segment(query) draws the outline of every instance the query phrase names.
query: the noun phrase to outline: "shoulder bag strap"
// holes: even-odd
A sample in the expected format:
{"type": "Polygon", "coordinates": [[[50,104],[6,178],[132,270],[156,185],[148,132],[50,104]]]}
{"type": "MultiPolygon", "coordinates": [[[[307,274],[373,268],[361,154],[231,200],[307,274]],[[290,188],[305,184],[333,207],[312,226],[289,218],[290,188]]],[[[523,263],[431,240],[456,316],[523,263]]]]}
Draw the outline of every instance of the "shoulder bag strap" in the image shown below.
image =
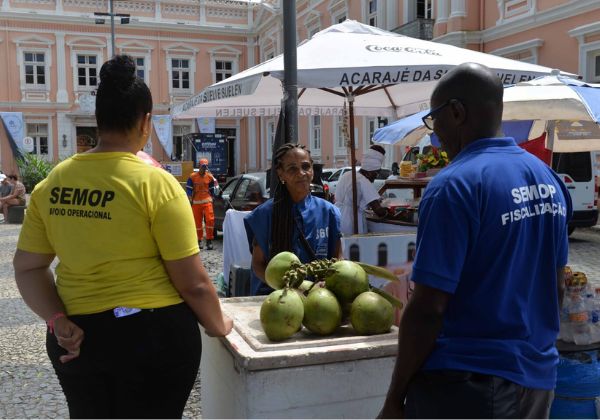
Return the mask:
{"type": "Polygon", "coordinates": [[[293,217],[295,226],[296,226],[299,236],[299,238],[303,246],[308,253],[312,261],[316,260],[317,258],[316,254],[311,246],[308,242],[304,234],[297,221],[296,217],[293,217]]]}

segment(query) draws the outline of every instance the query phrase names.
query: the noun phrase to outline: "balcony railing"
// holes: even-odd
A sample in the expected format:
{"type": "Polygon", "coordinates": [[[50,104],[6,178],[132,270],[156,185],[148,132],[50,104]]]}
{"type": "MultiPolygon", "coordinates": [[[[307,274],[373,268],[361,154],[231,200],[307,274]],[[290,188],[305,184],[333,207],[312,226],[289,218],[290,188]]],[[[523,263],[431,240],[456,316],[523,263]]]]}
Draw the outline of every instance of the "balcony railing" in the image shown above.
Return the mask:
{"type": "Polygon", "coordinates": [[[433,27],[435,22],[436,21],[432,19],[418,18],[414,20],[398,27],[393,30],[393,32],[408,36],[425,40],[431,40],[433,37],[433,27]]]}

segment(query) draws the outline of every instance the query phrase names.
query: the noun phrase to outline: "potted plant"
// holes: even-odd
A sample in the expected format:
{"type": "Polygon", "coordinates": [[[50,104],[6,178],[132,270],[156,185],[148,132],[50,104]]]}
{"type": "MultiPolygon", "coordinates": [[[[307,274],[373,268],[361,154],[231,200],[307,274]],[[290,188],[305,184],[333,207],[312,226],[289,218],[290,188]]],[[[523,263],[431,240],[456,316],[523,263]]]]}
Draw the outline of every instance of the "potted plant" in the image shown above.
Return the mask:
{"type": "Polygon", "coordinates": [[[426,154],[417,154],[418,164],[418,173],[421,173],[420,177],[429,176],[427,177],[433,176],[443,168],[447,166],[449,162],[448,156],[446,152],[436,147],[432,147],[426,154]]]}
{"type": "Polygon", "coordinates": [[[47,176],[55,165],[55,164],[46,160],[45,159],[34,154],[27,153],[17,160],[17,164],[21,178],[21,180],[25,186],[28,193],[31,193],[34,187],[47,176]]]}

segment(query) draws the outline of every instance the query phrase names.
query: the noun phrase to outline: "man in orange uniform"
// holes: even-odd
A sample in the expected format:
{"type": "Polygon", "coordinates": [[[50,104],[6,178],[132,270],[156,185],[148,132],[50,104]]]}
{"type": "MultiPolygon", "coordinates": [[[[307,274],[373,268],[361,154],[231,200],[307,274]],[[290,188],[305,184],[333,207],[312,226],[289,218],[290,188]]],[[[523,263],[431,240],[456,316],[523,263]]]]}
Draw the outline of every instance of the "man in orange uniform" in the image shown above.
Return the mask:
{"type": "Polygon", "coordinates": [[[196,226],[199,247],[203,249],[202,239],[203,237],[203,230],[202,226],[204,220],[206,228],[206,247],[209,251],[213,249],[212,241],[214,238],[214,215],[212,201],[217,183],[215,179],[208,169],[208,160],[203,157],[200,161],[200,168],[198,172],[193,172],[187,180],[186,190],[191,203],[196,226]]]}

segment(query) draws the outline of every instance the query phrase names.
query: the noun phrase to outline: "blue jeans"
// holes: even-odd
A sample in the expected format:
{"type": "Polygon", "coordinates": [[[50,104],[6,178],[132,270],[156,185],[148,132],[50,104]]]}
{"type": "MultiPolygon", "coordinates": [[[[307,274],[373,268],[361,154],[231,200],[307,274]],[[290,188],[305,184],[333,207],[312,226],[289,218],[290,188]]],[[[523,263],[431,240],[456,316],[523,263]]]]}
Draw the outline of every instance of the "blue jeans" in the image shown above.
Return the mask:
{"type": "Polygon", "coordinates": [[[188,398],[198,373],[201,354],[201,339],[196,317],[185,303],[141,312],[117,319],[111,310],[96,314],[70,316],[70,320],[83,329],[85,335],[78,358],[64,364],[59,361],[59,356],[66,353],[58,344],[54,335],[47,333],[47,351],[67,400],[71,418],[181,418],[188,398]]]}

